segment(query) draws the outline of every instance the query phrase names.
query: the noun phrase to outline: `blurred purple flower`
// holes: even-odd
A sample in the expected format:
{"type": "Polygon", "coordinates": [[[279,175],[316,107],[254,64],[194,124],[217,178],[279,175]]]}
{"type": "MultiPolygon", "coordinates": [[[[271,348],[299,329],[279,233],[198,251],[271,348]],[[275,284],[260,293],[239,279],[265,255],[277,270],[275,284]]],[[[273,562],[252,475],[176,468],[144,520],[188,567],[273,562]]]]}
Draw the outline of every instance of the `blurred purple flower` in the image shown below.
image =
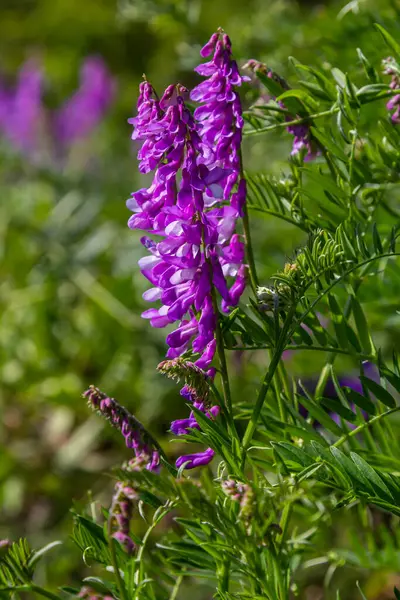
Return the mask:
{"type": "Polygon", "coordinates": [[[14,91],[2,89],[0,93],[0,128],[5,137],[9,140],[13,147],[24,153],[31,153],[37,148],[43,126],[45,116],[42,101],[44,79],[42,71],[38,64],[34,60],[30,60],[23,65],[19,73],[17,85],[14,91]]]}
{"type": "Polygon", "coordinates": [[[115,82],[101,57],[87,57],[82,65],[80,86],[76,93],[52,114],[43,101],[43,90],[45,82],[43,70],[35,60],[28,60],[21,68],[15,89],[7,89],[0,81],[0,132],[11,144],[13,148],[36,160],[46,146],[50,145],[52,155],[61,155],[80,139],[87,137],[103,118],[115,95],[115,82]]]}
{"type": "Polygon", "coordinates": [[[100,123],[107,111],[115,95],[116,85],[102,58],[98,56],[92,56],[85,59],[81,68],[80,77],[80,85],[78,89],[56,112],[54,116],[54,135],[58,142],[64,145],[69,145],[82,138],[88,136],[95,127],[100,123]]]}

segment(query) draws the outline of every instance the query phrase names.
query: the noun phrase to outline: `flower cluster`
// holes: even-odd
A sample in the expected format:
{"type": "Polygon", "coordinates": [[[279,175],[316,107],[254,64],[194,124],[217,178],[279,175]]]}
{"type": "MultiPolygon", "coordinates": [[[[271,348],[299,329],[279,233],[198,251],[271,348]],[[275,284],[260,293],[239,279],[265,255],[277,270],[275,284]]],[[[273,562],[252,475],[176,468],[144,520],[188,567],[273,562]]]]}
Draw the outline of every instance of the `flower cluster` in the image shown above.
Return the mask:
{"type": "MultiPolygon", "coordinates": [[[[127,205],[133,213],[128,223],[130,228],[143,230],[157,239],[145,236],[140,240],[150,254],[139,261],[141,271],[154,287],[143,294],[146,301],[159,301],[161,306],[145,311],[142,316],[150,320],[151,326],[162,328],[176,322],[177,328],[167,336],[168,358],[174,360],[190,350],[196,357],[195,366],[204,372],[204,377],[214,377],[210,368],[216,349],[216,330],[218,326],[218,293],[221,298],[221,309],[226,312],[237,305],[246,283],[246,267],[244,263],[244,244],[236,230],[237,220],[242,216],[246,193],[246,183],[241,173],[240,156],[243,122],[240,100],[236,88],[244,81],[232,56],[230,39],[221,31],[217,31],[201,51],[203,57],[213,55],[210,61],[197,67],[196,71],[207,78],[192,91],[190,98],[202,105],[191,114],[185,103],[188,91],[180,85],[168,87],[160,100],[148,80],[141,83],[136,116],[130,120],[134,127],[132,139],[142,142],[138,155],[139,169],[142,173],[154,172],[151,186],[133,193],[127,205]]],[[[196,422],[191,415],[185,425],[173,425],[173,430],[182,434],[196,422]]],[[[178,459],[177,465],[197,466],[197,460],[192,455],[178,459]]],[[[212,409],[207,412],[203,397],[195,407],[214,417],[217,411],[212,409]]],[[[210,449],[198,459],[203,463],[210,461],[214,453],[210,449]]]]}
{"type": "Polygon", "coordinates": [[[393,57],[389,57],[383,60],[384,74],[391,76],[391,81],[389,87],[394,91],[399,91],[388,102],[386,106],[388,111],[393,112],[391,116],[391,120],[393,124],[400,124],[400,69],[398,63],[393,57]]]}
{"type": "Polygon", "coordinates": [[[116,526],[116,530],[113,534],[112,537],[117,540],[128,554],[130,554],[135,550],[135,546],[130,536],[130,523],[133,511],[133,503],[137,498],[137,493],[132,487],[121,482],[117,482],[110,510],[110,515],[109,517],[116,526]]]}
{"type": "Polygon", "coordinates": [[[136,457],[140,463],[146,463],[147,469],[153,471],[158,469],[160,462],[160,456],[158,446],[150,435],[136,418],[132,415],[114,399],[109,397],[94,386],[91,386],[83,395],[88,401],[90,407],[99,412],[100,415],[104,417],[116,428],[121,432],[125,439],[127,448],[134,449],[136,457]]]}
{"type": "Polygon", "coordinates": [[[55,111],[51,111],[44,106],[43,95],[45,80],[43,72],[38,62],[32,59],[27,61],[20,70],[16,87],[12,90],[0,83],[0,132],[11,144],[13,148],[27,156],[36,159],[42,153],[47,142],[55,154],[60,155],[70,148],[75,142],[89,135],[105,115],[114,97],[115,83],[101,57],[92,56],[87,58],[82,64],[79,89],[55,111]]]}
{"type": "MultiPolygon", "coordinates": [[[[287,125],[287,132],[294,136],[291,155],[294,156],[300,153],[304,155],[304,160],[308,162],[316,158],[318,154],[311,136],[309,124],[302,123],[287,125]]],[[[272,70],[268,68],[265,64],[251,58],[244,66],[254,73],[259,72],[278,83],[283,90],[290,89],[286,81],[272,70]]],[[[288,123],[300,117],[286,114],[285,119],[288,123]]],[[[275,99],[274,96],[262,96],[263,101],[268,102],[270,98],[275,99]]],[[[279,100],[278,104],[282,109],[286,110],[286,105],[279,100]]]]}
{"type": "Polygon", "coordinates": [[[77,595],[77,597],[82,599],[85,600],[114,600],[113,596],[109,595],[104,596],[99,593],[88,586],[83,586],[77,595]]]}
{"type": "Polygon", "coordinates": [[[248,531],[250,527],[252,518],[254,513],[254,492],[251,486],[231,479],[223,481],[221,485],[224,493],[234,501],[239,503],[240,507],[239,517],[244,523],[248,531]]]}

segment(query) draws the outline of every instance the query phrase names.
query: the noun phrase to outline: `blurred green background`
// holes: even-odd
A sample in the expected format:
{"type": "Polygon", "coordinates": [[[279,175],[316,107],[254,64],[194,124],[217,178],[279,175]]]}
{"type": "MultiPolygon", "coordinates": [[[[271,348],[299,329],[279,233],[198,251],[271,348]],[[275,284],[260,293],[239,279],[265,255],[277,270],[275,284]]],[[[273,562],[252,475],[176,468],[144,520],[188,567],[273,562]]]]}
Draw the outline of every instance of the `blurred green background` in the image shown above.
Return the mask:
{"type": "MultiPolygon", "coordinates": [[[[77,86],[79,68],[86,55],[100,54],[117,81],[117,95],[106,117],[89,137],[73,146],[62,166],[54,159],[40,165],[18,154],[4,138],[0,144],[0,538],[27,535],[34,547],[68,534],[72,501],[85,502],[87,489],[107,505],[111,483],[100,473],[128,456],[119,436],[88,410],[80,394],[92,382],[120,400],[162,441],[171,455],[178,452],[178,444],[167,444],[169,422],[186,411],[177,389],[154,370],[164,355],[164,333],[153,329],[139,315],[146,307],[141,295],[147,286],[136,265],[142,251],[138,234],[125,227],[129,214],[124,204],[130,193],[145,183],[139,177],[127,119],[133,115],[138,86],[144,72],[158,90],[177,80],[190,88],[197,79],[192,69],[199,61],[199,49],[219,25],[232,37],[236,58],[242,63],[256,57],[290,80],[289,56],[328,69],[334,65],[356,76],[360,70],[355,50],[359,46],[378,70],[387,51],[371,24],[380,22],[399,38],[398,3],[376,0],[329,2],[276,0],[35,0],[2,0],[0,7],[0,72],[3,79],[12,82],[24,61],[33,55],[41,60],[46,74],[45,104],[56,108],[77,86]]],[[[264,282],[304,239],[288,225],[263,219],[254,224],[258,267],[264,282]]],[[[272,134],[245,145],[247,169],[263,169],[279,178],[285,175],[292,139],[288,134],[272,134]]],[[[58,551],[44,577],[50,583],[76,583],[81,571],[79,554],[67,541],[65,553],[58,551]]],[[[254,389],[266,357],[253,354],[236,362],[235,390],[245,382],[254,389]]],[[[311,365],[304,355],[291,360],[293,372],[311,378],[322,364],[314,357],[311,365]]],[[[381,322],[382,338],[391,345],[399,332],[398,322],[381,322]]],[[[307,598],[320,599],[319,572],[307,598]]],[[[384,582],[374,587],[379,591],[368,598],[383,598],[384,582]]],[[[343,372],[351,370],[354,364],[339,363],[343,372]]],[[[245,102],[253,100],[249,89],[245,102]]],[[[375,110],[384,115],[384,105],[375,110]]]]}

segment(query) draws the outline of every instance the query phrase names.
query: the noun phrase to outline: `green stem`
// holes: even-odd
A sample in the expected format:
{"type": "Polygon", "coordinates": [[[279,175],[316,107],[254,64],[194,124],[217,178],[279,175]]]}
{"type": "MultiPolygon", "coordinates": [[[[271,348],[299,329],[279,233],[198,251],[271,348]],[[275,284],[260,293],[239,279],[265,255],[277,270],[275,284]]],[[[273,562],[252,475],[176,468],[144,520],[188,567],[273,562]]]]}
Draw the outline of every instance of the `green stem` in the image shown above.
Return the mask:
{"type": "MultiPolygon", "coordinates": [[[[285,346],[284,350],[312,350],[326,352],[331,352],[335,354],[341,354],[351,356],[355,358],[359,358],[363,360],[373,360],[374,356],[367,354],[363,353],[353,352],[350,350],[343,349],[330,346],[322,346],[302,344],[290,344],[285,346]]],[[[252,351],[263,350],[272,348],[272,346],[266,345],[261,345],[253,347],[249,346],[235,346],[231,348],[226,347],[225,349],[229,350],[252,351]]]]}
{"type": "Polygon", "coordinates": [[[224,593],[229,591],[230,569],[230,560],[224,561],[217,571],[218,583],[218,591],[224,593]]]}
{"type": "MultiPolygon", "coordinates": [[[[340,111],[340,106],[333,106],[328,110],[298,118],[291,121],[282,122],[264,127],[256,130],[248,131],[245,132],[246,137],[251,136],[257,135],[265,132],[272,131],[281,128],[289,127],[295,125],[299,125],[320,118],[332,115],[340,111]]],[[[363,101],[363,105],[389,97],[393,96],[397,92],[395,91],[389,90],[381,95],[370,99],[364,102],[363,101]]]]}
{"type": "MultiPolygon", "coordinates": [[[[321,372],[314,394],[316,398],[322,396],[324,391],[331,372],[331,368],[336,358],[337,354],[333,352],[331,352],[328,357],[327,361],[324,367],[321,372]]],[[[351,310],[351,297],[349,297],[346,302],[344,310],[344,316],[346,320],[350,316],[351,310]]],[[[357,290],[359,286],[358,284],[357,290]]]]}
{"type": "Polygon", "coordinates": [[[172,590],[169,600],[176,600],[179,590],[181,584],[183,580],[184,574],[180,574],[182,575],[179,575],[172,590]]]}
{"type": "Polygon", "coordinates": [[[120,596],[121,600],[129,600],[126,591],[124,583],[121,576],[116,555],[116,549],[115,545],[116,543],[112,536],[112,517],[113,505],[110,509],[110,514],[108,518],[107,526],[107,530],[108,544],[110,552],[111,560],[112,565],[118,588],[120,592],[120,596]]]}
{"type": "Polygon", "coordinates": [[[267,372],[262,383],[254,409],[244,435],[242,443],[242,469],[245,462],[247,450],[251,442],[252,438],[257,426],[258,421],[264,402],[274,375],[279,363],[286,344],[286,340],[296,309],[296,305],[294,302],[287,315],[279,337],[278,343],[273,355],[267,372]]]}
{"type": "Polygon", "coordinates": [[[353,430],[350,431],[337,440],[333,445],[333,447],[338,447],[344,443],[350,438],[356,435],[366,428],[370,427],[375,423],[379,421],[383,418],[400,410],[400,406],[397,406],[385,412],[375,416],[370,419],[353,430]]]}
{"type": "Polygon", "coordinates": [[[254,256],[252,245],[248,212],[246,203],[243,210],[243,227],[246,247],[247,257],[249,268],[250,280],[251,284],[254,294],[256,294],[258,286],[258,279],[256,271],[254,256]]]}
{"type": "MultiPolygon", "coordinates": [[[[251,236],[249,217],[248,213],[247,202],[245,202],[243,209],[243,226],[245,241],[246,251],[249,269],[250,279],[251,285],[254,293],[256,296],[258,285],[259,285],[255,262],[251,236]]],[[[241,179],[245,179],[244,173],[243,160],[241,149],[239,150],[240,170],[240,175],[241,179]]]]}
{"type": "Polygon", "coordinates": [[[33,583],[30,587],[33,592],[37,594],[47,598],[51,600],[60,600],[60,597],[34,584],[33,583]]]}
{"type": "Polygon", "coordinates": [[[53,593],[42,588],[41,587],[31,583],[26,584],[17,586],[0,587],[0,593],[5,592],[10,592],[14,594],[17,592],[33,592],[38,595],[42,596],[51,600],[60,600],[60,597],[53,593]]]}
{"type": "Polygon", "coordinates": [[[283,122],[271,125],[252,131],[245,132],[246,137],[260,134],[266,132],[275,130],[280,128],[289,127],[295,125],[299,125],[323,117],[332,115],[339,111],[339,107],[335,107],[325,111],[318,113],[295,119],[291,121],[283,122]]]}

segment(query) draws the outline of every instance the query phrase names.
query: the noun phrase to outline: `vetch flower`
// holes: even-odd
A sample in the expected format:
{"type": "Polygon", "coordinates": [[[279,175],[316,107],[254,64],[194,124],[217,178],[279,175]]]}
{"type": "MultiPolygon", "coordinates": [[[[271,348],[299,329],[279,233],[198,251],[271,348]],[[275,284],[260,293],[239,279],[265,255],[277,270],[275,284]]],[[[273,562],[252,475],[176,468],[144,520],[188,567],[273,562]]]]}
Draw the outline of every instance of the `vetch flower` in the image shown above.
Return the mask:
{"type": "Polygon", "coordinates": [[[121,482],[117,482],[110,510],[109,518],[112,520],[112,524],[115,526],[116,530],[112,535],[113,538],[117,540],[128,554],[132,554],[135,548],[135,546],[130,536],[130,523],[133,512],[133,502],[138,498],[136,491],[128,485],[121,482]]]}
{"type": "Polygon", "coordinates": [[[134,449],[136,457],[145,462],[148,470],[154,471],[158,469],[160,462],[159,448],[155,441],[145,429],[141,423],[114,399],[109,397],[94,386],[90,386],[89,388],[83,395],[88,401],[89,405],[121,432],[125,439],[127,448],[134,449]]]}
{"type": "Polygon", "coordinates": [[[386,107],[389,112],[395,111],[391,116],[391,120],[393,124],[400,124],[400,69],[399,65],[395,59],[391,57],[388,57],[382,61],[384,69],[383,68],[383,73],[387,75],[391,75],[391,81],[389,85],[393,91],[399,91],[399,93],[391,97],[389,101],[387,102],[386,107]]]}
{"type": "MultiPolygon", "coordinates": [[[[216,330],[218,326],[218,304],[225,313],[238,304],[246,282],[246,266],[244,262],[244,244],[236,229],[238,219],[242,216],[246,195],[246,185],[241,175],[240,152],[243,123],[241,104],[236,88],[244,81],[232,56],[230,38],[221,31],[217,31],[201,51],[202,56],[213,54],[211,61],[198,67],[196,71],[207,78],[192,91],[191,98],[201,104],[192,115],[184,103],[189,92],[182,85],[168,86],[160,100],[147,79],[141,84],[136,116],[129,122],[135,127],[131,138],[142,143],[138,152],[139,170],[144,173],[153,172],[152,184],[133,193],[126,205],[133,213],[128,223],[130,229],[142,229],[148,234],[140,239],[149,254],[138,261],[142,272],[153,286],[142,295],[146,301],[159,303],[158,307],[145,310],[142,315],[154,327],[161,328],[176,322],[176,328],[167,335],[167,358],[175,360],[190,351],[195,356],[192,364],[206,376],[216,352],[216,330]]],[[[208,407],[206,401],[208,393],[197,395],[187,382],[181,393],[192,402],[200,401],[199,409],[212,419],[217,413],[218,407],[208,407]]],[[[199,426],[192,412],[188,418],[174,421],[170,428],[178,435],[199,426]]],[[[200,464],[205,460],[211,460],[214,452],[210,449],[206,456],[187,460],[189,469],[200,464]]]]}
{"type": "Polygon", "coordinates": [[[183,465],[185,465],[185,469],[191,469],[200,466],[205,466],[211,462],[215,455],[215,451],[209,448],[203,452],[184,455],[181,456],[177,459],[176,464],[177,468],[179,468],[183,465]]]}

